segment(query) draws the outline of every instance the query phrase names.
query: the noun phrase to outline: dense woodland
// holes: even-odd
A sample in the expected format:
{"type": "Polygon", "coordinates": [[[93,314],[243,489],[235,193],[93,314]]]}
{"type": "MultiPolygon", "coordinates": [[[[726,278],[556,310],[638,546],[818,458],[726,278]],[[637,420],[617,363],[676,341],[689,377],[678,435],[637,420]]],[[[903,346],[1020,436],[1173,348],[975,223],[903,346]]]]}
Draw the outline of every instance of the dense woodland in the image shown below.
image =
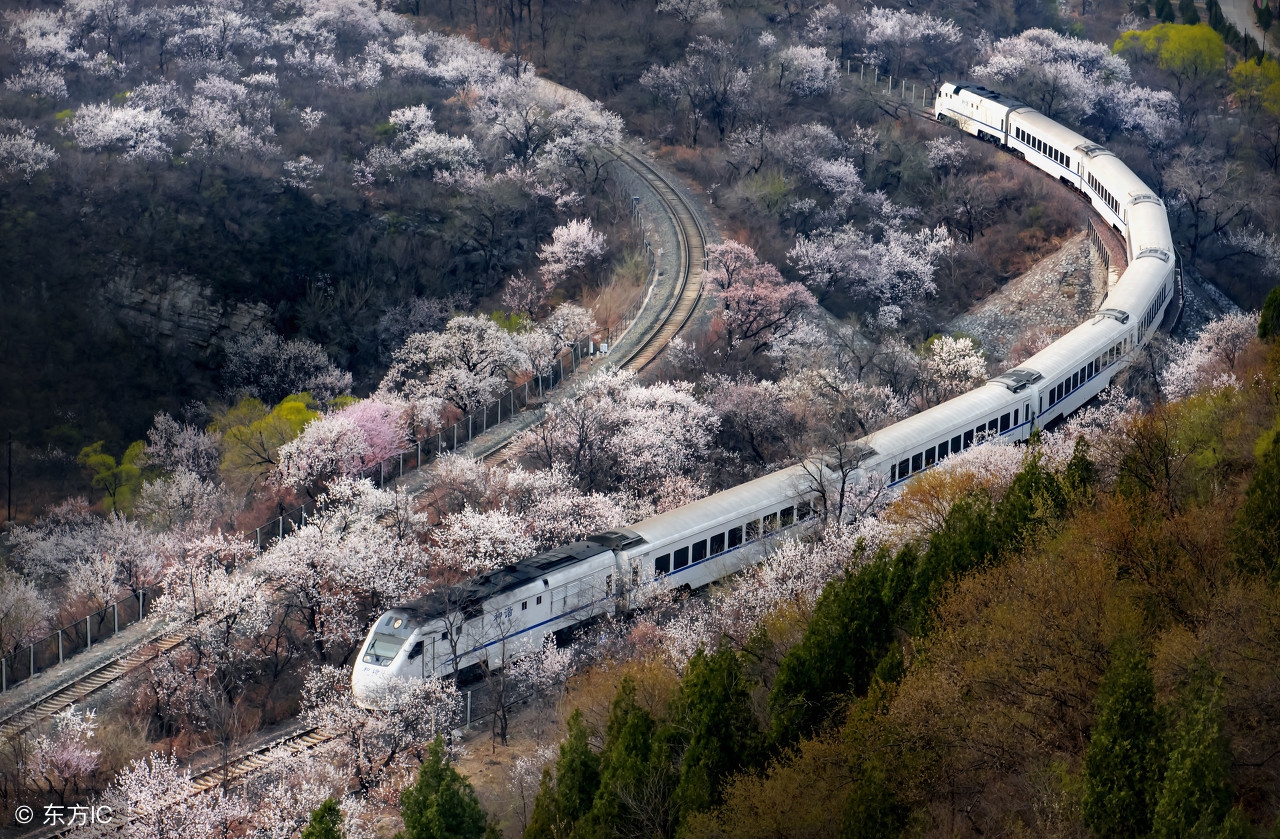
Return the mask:
{"type": "Polygon", "coordinates": [[[0,811],[29,802],[99,800],[136,815],[131,836],[322,837],[523,835],[534,837],[925,836],[1255,836],[1280,823],[1274,688],[1280,499],[1280,314],[1277,182],[1280,67],[1224,24],[1214,5],[934,2],[898,10],[854,3],[560,0],[300,3],[35,0],[6,11],[0,48],[0,283],[2,421],[14,429],[25,490],[0,563],[0,654],[12,655],[51,629],[158,585],[160,614],[191,627],[191,637],[108,690],[0,745],[0,811]],[[916,118],[853,82],[859,66],[924,85],[965,77],[1011,93],[1110,147],[1165,198],[1187,274],[1217,282],[1242,306],[1186,314],[1180,339],[1161,337],[1097,403],[1027,446],[979,445],[921,476],[899,495],[849,476],[821,506],[822,528],[712,591],[653,601],[627,620],[599,624],[481,678],[488,736],[464,746],[442,740],[465,706],[452,678],[400,686],[381,713],[351,705],[350,666],[371,620],[386,607],[567,542],[667,510],[821,451],[843,458],[856,438],[961,393],[1045,346],[1074,323],[1010,335],[1007,355],[947,328],[949,320],[1071,239],[1088,217],[1077,196],[989,146],[916,118]],[[556,356],[642,295],[647,269],[609,151],[630,131],[704,195],[723,239],[708,248],[707,309],[646,376],[606,371],[587,378],[516,439],[511,463],[441,457],[418,497],[360,479],[365,470],[523,382],[550,382],[556,356]],[[337,735],[323,750],[278,759],[243,787],[190,796],[184,766],[225,754],[295,717],[337,735]],[[315,513],[260,554],[239,533],[304,500],[315,513]],[[548,99],[537,73],[600,100],[594,105],[548,99]],[[472,784],[458,772],[482,754],[499,769],[472,784]]]}

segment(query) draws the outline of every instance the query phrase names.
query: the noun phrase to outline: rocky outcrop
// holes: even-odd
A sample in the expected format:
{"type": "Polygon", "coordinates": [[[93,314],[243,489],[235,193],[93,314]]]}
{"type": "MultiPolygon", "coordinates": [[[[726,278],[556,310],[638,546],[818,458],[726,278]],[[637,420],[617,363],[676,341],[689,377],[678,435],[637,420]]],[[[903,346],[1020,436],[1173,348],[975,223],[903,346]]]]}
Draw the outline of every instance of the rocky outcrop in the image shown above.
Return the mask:
{"type": "Polygon", "coordinates": [[[135,339],[154,346],[166,354],[201,363],[215,359],[227,339],[246,332],[255,324],[268,324],[270,308],[262,303],[229,302],[217,300],[212,288],[187,275],[147,277],[131,272],[121,272],[108,281],[102,292],[104,305],[118,326],[135,339]]]}

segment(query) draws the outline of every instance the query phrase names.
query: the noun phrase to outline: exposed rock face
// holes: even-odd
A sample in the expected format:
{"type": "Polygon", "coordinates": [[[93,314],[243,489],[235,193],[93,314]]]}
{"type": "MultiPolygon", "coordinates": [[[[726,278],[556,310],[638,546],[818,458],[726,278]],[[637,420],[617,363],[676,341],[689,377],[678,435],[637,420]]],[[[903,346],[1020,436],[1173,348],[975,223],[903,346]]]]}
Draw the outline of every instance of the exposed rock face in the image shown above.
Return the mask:
{"type": "Polygon", "coordinates": [[[109,280],[102,292],[103,302],[121,328],[138,340],[154,346],[166,354],[201,363],[213,361],[227,339],[248,331],[252,325],[269,323],[270,309],[264,303],[224,302],[216,300],[212,289],[189,275],[144,277],[125,271],[109,280]]]}

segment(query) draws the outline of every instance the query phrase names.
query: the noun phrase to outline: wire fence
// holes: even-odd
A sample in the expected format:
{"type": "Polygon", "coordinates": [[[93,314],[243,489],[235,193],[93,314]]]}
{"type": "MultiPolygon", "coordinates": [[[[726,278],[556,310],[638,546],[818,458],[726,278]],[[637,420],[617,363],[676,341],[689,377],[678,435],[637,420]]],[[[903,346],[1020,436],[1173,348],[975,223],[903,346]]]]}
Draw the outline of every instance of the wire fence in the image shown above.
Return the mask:
{"type": "MultiPolygon", "coordinates": [[[[491,401],[432,434],[414,440],[410,445],[355,476],[373,480],[380,488],[432,462],[445,453],[454,452],[482,434],[532,408],[543,405],[555,387],[579,373],[587,360],[609,350],[635,321],[649,297],[645,297],[629,305],[622,313],[610,316],[605,324],[562,350],[545,370],[509,387],[491,401]]],[[[0,693],[65,662],[71,656],[88,650],[148,616],[164,586],[156,585],[124,598],[76,620],[33,642],[20,644],[0,657],[0,693]]],[[[258,551],[302,527],[315,509],[314,500],[286,511],[250,532],[258,551]]],[[[637,197],[633,199],[632,218],[640,231],[642,251],[650,270],[650,290],[661,250],[654,250],[645,229],[637,197]]]]}
{"type": "Polygon", "coordinates": [[[933,83],[889,74],[882,74],[877,66],[858,62],[858,73],[853,73],[854,60],[850,59],[846,63],[846,78],[850,79],[857,85],[880,95],[900,100],[912,108],[924,110],[932,107],[936,99],[936,87],[933,83]]]}
{"type": "Polygon", "coordinates": [[[87,615],[29,644],[24,644],[0,659],[0,694],[32,676],[56,666],[77,653],[90,650],[151,613],[154,602],[161,592],[161,586],[157,585],[142,590],[87,615]]]}

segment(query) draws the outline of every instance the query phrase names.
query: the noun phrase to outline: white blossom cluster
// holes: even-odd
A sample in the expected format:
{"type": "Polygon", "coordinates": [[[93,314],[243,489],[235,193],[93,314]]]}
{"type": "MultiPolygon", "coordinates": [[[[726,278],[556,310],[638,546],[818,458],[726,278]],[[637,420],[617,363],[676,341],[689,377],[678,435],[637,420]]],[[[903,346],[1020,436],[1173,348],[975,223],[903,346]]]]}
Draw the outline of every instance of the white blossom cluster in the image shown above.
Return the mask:
{"type": "Polygon", "coordinates": [[[993,43],[985,63],[971,70],[975,77],[1000,84],[1049,117],[1083,121],[1096,114],[1124,129],[1138,133],[1151,142],[1162,142],[1177,127],[1179,110],[1176,98],[1169,91],[1158,91],[1133,84],[1129,64],[1103,44],[1063,35],[1044,29],[1033,29],[993,43]]]}
{"type": "Polygon", "coordinates": [[[1238,356],[1258,332],[1259,314],[1254,312],[1227,314],[1207,324],[1195,339],[1179,342],[1172,347],[1168,363],[1157,379],[1167,400],[1177,401],[1205,390],[1238,385],[1233,369],[1238,356]]]}

